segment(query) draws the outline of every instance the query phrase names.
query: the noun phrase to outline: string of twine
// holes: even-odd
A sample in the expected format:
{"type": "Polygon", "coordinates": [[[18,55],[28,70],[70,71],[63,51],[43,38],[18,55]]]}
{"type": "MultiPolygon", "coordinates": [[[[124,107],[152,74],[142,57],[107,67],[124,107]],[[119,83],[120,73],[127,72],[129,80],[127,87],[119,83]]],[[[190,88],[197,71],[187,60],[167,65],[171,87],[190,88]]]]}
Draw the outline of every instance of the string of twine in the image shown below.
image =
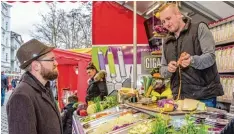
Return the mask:
{"type": "Polygon", "coordinates": [[[179,65],[179,82],[178,95],[176,101],[178,101],[180,97],[181,91],[182,80],[181,79],[181,67],[179,65]]]}

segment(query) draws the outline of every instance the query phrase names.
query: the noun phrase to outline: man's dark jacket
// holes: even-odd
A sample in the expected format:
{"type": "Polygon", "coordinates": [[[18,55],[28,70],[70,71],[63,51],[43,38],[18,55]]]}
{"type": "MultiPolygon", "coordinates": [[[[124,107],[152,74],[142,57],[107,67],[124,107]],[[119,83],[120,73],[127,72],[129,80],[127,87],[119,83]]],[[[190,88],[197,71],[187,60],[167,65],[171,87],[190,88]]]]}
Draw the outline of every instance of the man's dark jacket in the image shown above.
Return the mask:
{"type": "MultiPolygon", "coordinates": [[[[222,86],[220,82],[220,77],[217,68],[216,63],[214,63],[211,67],[201,70],[196,69],[190,66],[181,70],[182,88],[181,94],[181,98],[204,99],[213,98],[211,97],[221,96],[224,94],[222,86]]],[[[186,18],[184,20],[185,24],[185,28],[181,31],[180,36],[176,39],[174,35],[170,34],[165,40],[165,42],[163,48],[165,57],[168,64],[172,61],[178,61],[179,57],[180,57],[181,53],[186,52],[192,56],[194,55],[198,55],[198,56],[202,55],[202,52],[200,44],[198,37],[198,28],[200,23],[191,23],[190,19],[186,18]]],[[[171,87],[174,96],[177,96],[178,92],[179,84],[179,70],[177,69],[175,73],[174,72],[171,78],[171,87]]]]}
{"type": "Polygon", "coordinates": [[[50,90],[41,84],[33,75],[28,72],[26,72],[22,77],[22,79],[20,83],[10,97],[8,102],[7,105],[7,113],[9,130],[9,134],[61,134],[63,133],[62,128],[62,124],[59,111],[58,110],[57,106],[54,101],[51,90],[50,90]]]}

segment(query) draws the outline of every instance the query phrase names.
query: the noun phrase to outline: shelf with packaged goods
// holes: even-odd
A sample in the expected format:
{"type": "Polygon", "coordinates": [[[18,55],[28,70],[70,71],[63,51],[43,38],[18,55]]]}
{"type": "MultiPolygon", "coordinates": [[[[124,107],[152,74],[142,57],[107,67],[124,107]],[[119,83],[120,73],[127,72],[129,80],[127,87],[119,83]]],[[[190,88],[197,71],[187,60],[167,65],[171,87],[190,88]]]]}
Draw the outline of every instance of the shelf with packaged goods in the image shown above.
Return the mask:
{"type": "Polygon", "coordinates": [[[233,45],[234,43],[234,37],[231,39],[229,39],[224,41],[216,42],[216,46],[215,44],[216,47],[222,46],[226,46],[230,44],[231,45],[233,45]]]}
{"type": "Polygon", "coordinates": [[[210,29],[214,27],[219,26],[223,24],[225,24],[229,22],[234,21],[234,16],[232,16],[228,18],[219,22],[214,23],[209,25],[209,27],[210,29]]]}
{"type": "Polygon", "coordinates": [[[217,102],[227,103],[231,104],[232,100],[233,99],[228,98],[230,99],[226,98],[221,98],[217,97],[217,102]]]}
{"type": "Polygon", "coordinates": [[[234,70],[229,70],[227,71],[219,71],[220,74],[234,74],[234,70]]]}

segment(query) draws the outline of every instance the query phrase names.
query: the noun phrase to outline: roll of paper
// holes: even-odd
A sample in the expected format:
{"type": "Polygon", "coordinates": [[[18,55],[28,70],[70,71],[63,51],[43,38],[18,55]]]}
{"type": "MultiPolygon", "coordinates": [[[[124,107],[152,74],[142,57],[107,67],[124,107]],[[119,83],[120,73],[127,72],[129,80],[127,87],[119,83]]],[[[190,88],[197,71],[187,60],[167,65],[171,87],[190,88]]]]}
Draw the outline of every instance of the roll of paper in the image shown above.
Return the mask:
{"type": "Polygon", "coordinates": [[[106,70],[105,66],[105,62],[103,54],[103,53],[98,47],[98,58],[99,62],[100,70],[106,70]]]}
{"type": "Polygon", "coordinates": [[[107,54],[109,69],[111,78],[115,78],[116,76],[116,72],[114,60],[113,54],[111,48],[108,49],[108,54],[107,54]]]}
{"type": "Polygon", "coordinates": [[[123,54],[121,48],[120,49],[119,47],[117,52],[119,64],[120,74],[121,77],[126,77],[127,75],[126,74],[126,70],[124,61],[123,54]]]}

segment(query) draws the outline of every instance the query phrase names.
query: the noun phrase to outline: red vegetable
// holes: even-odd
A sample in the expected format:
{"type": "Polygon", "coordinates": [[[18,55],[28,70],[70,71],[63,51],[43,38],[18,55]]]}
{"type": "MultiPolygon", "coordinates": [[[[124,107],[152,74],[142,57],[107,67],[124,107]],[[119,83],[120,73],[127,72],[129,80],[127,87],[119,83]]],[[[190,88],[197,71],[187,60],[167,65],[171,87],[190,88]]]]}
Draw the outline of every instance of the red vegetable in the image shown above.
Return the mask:
{"type": "Polygon", "coordinates": [[[88,115],[86,110],[80,110],[79,114],[81,115],[79,116],[87,116],[88,115]]]}

